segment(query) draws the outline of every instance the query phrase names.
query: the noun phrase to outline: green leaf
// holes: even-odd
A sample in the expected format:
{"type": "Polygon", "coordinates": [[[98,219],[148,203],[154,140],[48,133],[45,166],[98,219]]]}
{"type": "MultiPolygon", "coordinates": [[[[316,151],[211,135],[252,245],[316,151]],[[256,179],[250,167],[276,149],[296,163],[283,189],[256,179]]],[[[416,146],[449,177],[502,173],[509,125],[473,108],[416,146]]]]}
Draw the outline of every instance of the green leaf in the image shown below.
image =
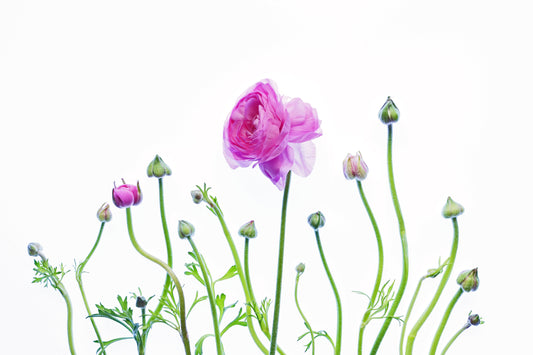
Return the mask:
{"type": "Polygon", "coordinates": [[[236,265],[232,265],[223,276],[216,280],[213,284],[216,284],[217,282],[225,280],[230,279],[238,275],[238,273],[236,265]]]}
{"type": "Polygon", "coordinates": [[[208,334],[204,335],[196,342],[195,347],[195,355],[202,355],[203,353],[203,349],[202,349],[204,341],[209,337],[211,336],[215,336],[212,334],[208,334]]]}

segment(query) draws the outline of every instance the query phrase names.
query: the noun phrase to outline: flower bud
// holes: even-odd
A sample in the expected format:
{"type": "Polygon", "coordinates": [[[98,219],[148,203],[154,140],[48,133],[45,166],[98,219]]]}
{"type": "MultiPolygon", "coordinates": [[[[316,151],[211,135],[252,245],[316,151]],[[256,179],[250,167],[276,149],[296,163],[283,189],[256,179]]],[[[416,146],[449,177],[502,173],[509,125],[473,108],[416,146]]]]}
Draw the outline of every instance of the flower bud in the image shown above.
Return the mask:
{"type": "Polygon", "coordinates": [[[319,211],[318,212],[311,214],[308,218],[308,222],[309,224],[315,231],[324,226],[325,222],[325,218],[323,214],[319,211]]]}
{"type": "Polygon", "coordinates": [[[305,264],[303,263],[299,263],[296,267],[296,271],[298,274],[302,274],[305,270],[305,264]]]}
{"type": "Polygon", "coordinates": [[[249,222],[240,227],[239,231],[238,232],[240,236],[247,238],[255,238],[257,235],[257,229],[256,229],[254,221],[253,220],[249,222]]]}
{"type": "Polygon", "coordinates": [[[392,100],[389,95],[388,99],[387,100],[380,110],[378,115],[380,119],[384,124],[388,125],[398,121],[399,119],[400,114],[399,110],[392,100]]]}
{"type": "Polygon", "coordinates": [[[448,197],[447,201],[442,211],[442,215],[446,218],[454,218],[460,215],[464,212],[464,207],[461,205],[452,200],[451,197],[448,197]]]}
{"type": "Polygon", "coordinates": [[[179,237],[183,239],[186,238],[192,237],[194,234],[195,230],[194,226],[190,223],[186,221],[182,220],[180,220],[178,224],[178,229],[179,237]]]}
{"type": "Polygon", "coordinates": [[[147,169],[147,173],[148,177],[154,177],[161,178],[166,175],[170,176],[172,172],[170,168],[166,164],[159,156],[160,155],[156,155],[155,157],[149,165],[147,169]]]}
{"type": "Polygon", "coordinates": [[[192,199],[195,204],[198,204],[203,201],[203,195],[201,191],[199,190],[193,190],[190,192],[191,194],[192,199]]]}
{"type": "Polygon", "coordinates": [[[457,279],[457,282],[465,292],[476,291],[479,285],[478,270],[476,267],[475,269],[469,270],[464,271],[460,273],[457,279]]]}
{"type": "Polygon", "coordinates": [[[355,179],[361,181],[365,179],[368,173],[368,168],[366,164],[363,160],[360,152],[357,152],[355,156],[348,154],[343,162],[343,169],[346,179],[350,180],[355,179]]]}
{"type": "Polygon", "coordinates": [[[31,243],[29,243],[27,247],[28,253],[31,256],[36,257],[34,256],[39,256],[43,248],[39,243],[33,242],[31,243]]]}
{"type": "Polygon", "coordinates": [[[485,323],[483,322],[478,314],[470,314],[468,318],[468,324],[475,326],[479,325],[485,323]]]}
{"type": "Polygon", "coordinates": [[[140,188],[139,182],[137,182],[137,186],[129,184],[124,184],[114,188],[112,191],[112,196],[114,204],[119,208],[126,208],[135,205],[139,204],[142,200],[142,194],[140,188]]]}
{"type": "Polygon", "coordinates": [[[110,206],[108,203],[104,203],[98,210],[97,213],[97,217],[100,222],[108,222],[111,220],[112,216],[111,209],[110,211],[110,206]]]}
{"type": "Polygon", "coordinates": [[[142,309],[146,308],[148,302],[144,296],[137,296],[136,301],[136,307],[142,309]]]}

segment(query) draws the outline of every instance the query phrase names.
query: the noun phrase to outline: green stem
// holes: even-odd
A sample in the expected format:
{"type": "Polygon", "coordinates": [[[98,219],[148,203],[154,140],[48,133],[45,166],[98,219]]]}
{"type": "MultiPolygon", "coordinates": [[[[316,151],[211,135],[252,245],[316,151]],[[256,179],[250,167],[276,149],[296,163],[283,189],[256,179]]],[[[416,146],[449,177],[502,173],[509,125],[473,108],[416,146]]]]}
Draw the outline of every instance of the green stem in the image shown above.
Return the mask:
{"type": "Polygon", "coordinates": [[[221,336],[220,332],[214,293],[212,281],[208,275],[206,265],[202,255],[201,255],[191,237],[187,237],[188,240],[195,254],[201,269],[208,295],[212,316],[213,321],[214,333],[216,345],[218,355],[223,355],[223,349],[221,341],[221,336]]]}
{"type": "Polygon", "coordinates": [[[62,283],[56,278],[57,288],[63,297],[65,301],[67,308],[67,327],[68,339],[69,347],[71,355],[75,355],[76,354],[74,346],[72,326],[73,321],[72,306],[70,298],[66,289],[62,283]]]}
{"type": "MultiPolygon", "coordinates": [[[[159,197],[160,211],[162,226],[164,234],[167,253],[167,264],[171,269],[173,266],[172,247],[169,234],[166,218],[164,201],[163,182],[163,178],[158,178],[159,192],[159,197]]],[[[158,304],[152,313],[148,321],[149,324],[151,324],[159,314],[163,307],[163,301],[170,289],[171,279],[167,273],[165,281],[162,292],[158,304]]]]}
{"type": "Polygon", "coordinates": [[[286,216],[287,207],[291,175],[290,169],[286,177],[282,208],[280,234],[279,247],[278,264],[277,275],[276,290],[274,308],[272,331],[270,350],[270,355],[274,355],[276,351],[276,346],[279,323],[279,318],[281,299],[282,277],[283,267],[284,251],[286,216]]]}
{"type": "Polygon", "coordinates": [[[403,296],[408,279],[409,264],[408,253],[408,248],[406,236],[405,226],[399,203],[394,180],[392,161],[392,136],[393,138],[392,124],[388,124],[388,147],[387,152],[388,174],[391,193],[394,206],[398,221],[402,250],[402,256],[403,260],[402,267],[402,275],[399,287],[393,302],[372,348],[371,355],[375,355],[388,329],[403,296]]]}
{"type": "Polygon", "coordinates": [[[464,331],[470,327],[470,324],[466,323],[459,331],[456,332],[448,342],[444,348],[441,354],[441,355],[445,355],[445,354],[450,347],[453,343],[464,331]]]}
{"type": "Polygon", "coordinates": [[[312,350],[312,355],[316,354],[315,353],[315,340],[314,333],[309,322],[308,321],[300,307],[298,299],[298,289],[299,279],[301,275],[301,273],[297,273],[296,278],[295,285],[295,289],[294,293],[295,301],[298,311],[310,333],[311,338],[312,350]]]}
{"type": "Polygon", "coordinates": [[[257,303],[255,297],[252,286],[250,274],[249,269],[249,238],[245,238],[244,255],[244,269],[246,280],[248,290],[250,295],[252,307],[258,318],[258,321],[263,332],[268,337],[270,336],[270,332],[268,326],[267,314],[265,314],[260,320],[260,316],[257,303]]]}
{"type": "Polygon", "coordinates": [[[181,332],[180,332],[185,349],[186,355],[191,355],[190,343],[186,325],[186,310],[183,290],[179,281],[176,275],[168,265],[156,257],[148,253],[140,247],[135,238],[133,230],[131,212],[131,208],[126,208],[127,224],[130,240],[135,249],[143,256],[146,258],[162,267],[172,279],[178,292],[179,298],[180,324],[181,328],[181,332]]]}
{"type": "Polygon", "coordinates": [[[402,328],[400,339],[400,343],[399,347],[400,355],[403,355],[403,345],[407,323],[410,317],[413,308],[417,298],[419,292],[423,281],[429,277],[425,275],[421,277],[418,283],[410,303],[403,323],[402,328]]]}
{"type": "Polygon", "coordinates": [[[448,320],[450,315],[453,308],[464,291],[461,286],[453,297],[445,311],[445,312],[434,337],[430,350],[429,355],[435,355],[438,345],[440,338],[448,320]]]}
{"type": "Polygon", "coordinates": [[[337,308],[337,329],[335,347],[335,355],[339,355],[341,351],[342,326],[342,310],[340,297],[336,286],[328,266],[323,250],[321,243],[318,228],[315,232],[316,240],[322,262],[328,278],[330,282],[336,300],[337,308]]]}
{"type": "Polygon", "coordinates": [[[364,193],[361,181],[357,180],[357,184],[360,195],[375,232],[378,250],[378,268],[374,286],[372,294],[369,301],[369,304],[361,322],[359,331],[358,350],[358,354],[362,355],[363,339],[363,334],[366,326],[370,317],[372,309],[380,287],[382,278],[383,270],[383,262],[384,258],[383,253],[383,246],[381,237],[379,229],[376,221],[369,204],[364,193]]]}
{"type": "Polygon", "coordinates": [[[454,234],[450,256],[448,260],[448,264],[441,280],[433,298],[428,306],[424,312],[420,317],[413,327],[411,331],[408,336],[406,346],[406,355],[412,355],[414,343],[416,337],[419,330],[427,319],[435,307],[450,276],[453,268],[457,252],[458,246],[458,240],[459,232],[457,218],[453,217],[452,220],[454,230],[454,234]]]}
{"type": "MultiPolygon", "coordinates": [[[[76,271],[76,278],[82,297],[88,316],[92,315],[87,299],[84,289],[82,279],[83,270],[89,260],[96,249],[99,243],[106,222],[102,222],[100,228],[96,241],[91,250],[85,259],[81,262],[76,271]]],[[[106,355],[105,349],[98,329],[95,321],[92,317],[89,318],[96,335],[98,341],[100,345],[101,354],[106,355]]]]}

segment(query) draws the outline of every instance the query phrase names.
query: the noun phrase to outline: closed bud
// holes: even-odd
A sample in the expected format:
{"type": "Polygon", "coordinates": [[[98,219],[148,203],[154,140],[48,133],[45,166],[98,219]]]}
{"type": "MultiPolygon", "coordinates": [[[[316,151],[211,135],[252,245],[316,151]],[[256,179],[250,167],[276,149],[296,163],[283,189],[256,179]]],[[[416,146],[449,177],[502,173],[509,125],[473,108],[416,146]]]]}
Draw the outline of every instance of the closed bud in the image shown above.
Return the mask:
{"type": "Polygon", "coordinates": [[[39,256],[43,248],[39,243],[33,242],[31,243],[29,243],[27,247],[28,253],[31,257],[39,256]]]}
{"type": "Polygon", "coordinates": [[[315,230],[317,230],[325,225],[325,218],[323,214],[319,211],[318,212],[311,214],[308,218],[308,222],[311,227],[315,230]]]}
{"type": "Polygon", "coordinates": [[[97,217],[100,222],[108,222],[111,220],[112,216],[111,209],[110,211],[110,206],[108,203],[104,203],[98,210],[97,213],[97,217]]]}
{"type": "Polygon", "coordinates": [[[142,194],[140,188],[139,182],[137,182],[137,185],[128,184],[124,184],[117,187],[113,188],[112,193],[112,198],[115,205],[119,208],[127,208],[139,204],[142,200],[142,194]]]}
{"type": "Polygon", "coordinates": [[[195,204],[198,204],[203,201],[203,195],[201,191],[199,190],[193,190],[190,192],[191,194],[192,199],[195,204]]]}
{"type": "Polygon", "coordinates": [[[380,110],[378,115],[380,119],[384,124],[388,125],[398,121],[399,119],[400,114],[399,110],[392,100],[389,95],[385,103],[380,110]]]}
{"type": "Polygon", "coordinates": [[[305,264],[303,263],[299,263],[296,267],[296,271],[298,274],[302,274],[305,270],[305,264]]]}
{"type": "Polygon", "coordinates": [[[160,155],[156,155],[155,157],[149,165],[147,169],[147,173],[148,177],[155,177],[160,178],[166,175],[168,175],[168,176],[172,174],[171,170],[166,163],[158,156],[160,155]]]}
{"type": "Polygon", "coordinates": [[[148,302],[144,296],[137,296],[136,301],[136,307],[142,309],[146,308],[148,302]]]}
{"type": "Polygon", "coordinates": [[[465,292],[476,291],[479,285],[478,270],[476,267],[475,269],[469,270],[464,271],[460,273],[457,279],[457,282],[465,292]]]}
{"type": "Polygon", "coordinates": [[[479,325],[484,323],[478,314],[470,314],[468,318],[468,324],[475,326],[479,325]]]}
{"type": "Polygon", "coordinates": [[[182,220],[180,220],[178,224],[178,229],[179,237],[183,239],[186,238],[192,237],[194,234],[195,230],[194,226],[190,223],[186,221],[182,220]]]}
{"type": "Polygon", "coordinates": [[[363,160],[360,152],[357,152],[355,156],[348,154],[343,162],[343,171],[346,179],[350,180],[355,179],[361,181],[365,179],[368,173],[368,168],[366,164],[363,160]]]}
{"type": "Polygon", "coordinates": [[[460,215],[464,212],[464,207],[461,205],[452,200],[451,197],[448,197],[447,201],[444,207],[443,206],[442,215],[446,218],[454,218],[460,215]]]}
{"type": "Polygon", "coordinates": [[[249,222],[240,227],[239,231],[238,232],[240,236],[247,238],[255,238],[257,235],[257,229],[256,229],[254,221],[253,220],[249,222]]]}

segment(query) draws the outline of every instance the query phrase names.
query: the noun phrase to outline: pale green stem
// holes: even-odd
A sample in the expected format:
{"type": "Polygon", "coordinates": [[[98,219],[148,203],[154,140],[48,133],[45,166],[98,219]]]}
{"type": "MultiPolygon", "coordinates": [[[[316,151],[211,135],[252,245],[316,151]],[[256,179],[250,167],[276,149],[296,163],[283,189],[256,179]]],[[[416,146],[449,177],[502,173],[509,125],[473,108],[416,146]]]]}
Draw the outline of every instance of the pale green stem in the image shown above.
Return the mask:
{"type": "Polygon", "coordinates": [[[178,292],[179,298],[180,323],[181,335],[185,350],[186,355],[191,355],[190,341],[189,340],[186,324],[186,310],[183,290],[179,281],[176,275],[170,267],[165,263],[163,261],[143,250],[137,242],[134,236],[131,213],[131,207],[126,208],[127,223],[130,240],[135,249],[143,256],[146,258],[162,267],[172,279],[178,292]]]}
{"type": "Polygon", "coordinates": [[[299,279],[301,275],[301,273],[297,273],[296,278],[295,285],[295,289],[294,293],[295,301],[298,311],[300,315],[304,321],[304,323],[308,329],[311,337],[312,353],[312,355],[316,354],[315,353],[315,340],[314,333],[309,322],[308,321],[300,307],[298,299],[298,289],[299,279]]]}
{"type": "MultiPolygon", "coordinates": [[[[250,239],[245,237],[244,258],[244,269],[246,280],[247,285],[249,292],[251,300],[252,307],[257,317],[259,317],[258,305],[255,298],[252,286],[249,268],[249,243],[250,239]]],[[[270,337],[270,332],[268,327],[268,323],[267,314],[266,314],[260,319],[258,318],[258,321],[263,332],[267,337],[270,337]]]]}
{"type": "Polygon", "coordinates": [[[405,335],[406,327],[419,292],[423,281],[429,277],[425,275],[421,277],[418,283],[409,306],[403,323],[402,328],[400,339],[400,346],[399,344],[400,355],[403,355],[404,351],[403,350],[403,344],[405,335]]]}
{"type": "Polygon", "coordinates": [[[274,355],[276,351],[276,347],[279,323],[279,319],[281,300],[282,278],[283,269],[284,251],[286,216],[291,175],[290,169],[286,177],[283,199],[281,218],[278,261],[277,275],[275,299],[274,307],[273,320],[270,350],[270,355],[274,355]]]}
{"type": "Polygon", "coordinates": [[[391,193],[392,198],[399,225],[399,229],[402,248],[402,256],[403,260],[402,267],[402,275],[397,293],[376,339],[372,348],[371,355],[375,355],[376,354],[383,339],[393,318],[403,296],[407,284],[409,267],[408,250],[404,220],[401,211],[397,194],[394,180],[392,160],[392,136],[393,138],[392,124],[388,124],[388,147],[387,152],[388,174],[391,193]]]}
{"type": "Polygon", "coordinates": [[[223,349],[221,341],[221,336],[219,327],[219,323],[216,306],[213,285],[211,278],[208,275],[207,268],[203,256],[201,255],[191,237],[187,237],[188,240],[195,254],[201,270],[204,281],[207,291],[212,315],[214,334],[216,345],[218,355],[223,355],[223,349]]]}
{"type": "Polygon", "coordinates": [[[372,309],[380,287],[383,271],[383,263],[384,259],[383,252],[383,246],[381,237],[379,229],[376,221],[369,204],[364,193],[361,181],[357,180],[357,184],[360,195],[375,232],[378,250],[378,268],[374,286],[371,297],[370,296],[369,304],[361,322],[359,331],[358,348],[358,354],[362,355],[363,341],[363,334],[371,314],[372,309]]]}
{"type": "MultiPolygon", "coordinates": [[[[88,316],[90,316],[92,313],[89,306],[84,289],[82,279],[83,270],[89,260],[96,249],[99,243],[106,222],[102,222],[100,228],[96,241],[91,250],[87,256],[84,261],[81,262],[76,271],[76,278],[88,316]]],[[[90,321],[93,327],[103,355],[106,355],[105,349],[95,321],[91,316],[90,321]]]]}
{"type": "Polygon", "coordinates": [[[456,332],[448,342],[444,348],[441,354],[441,355],[445,355],[445,354],[450,347],[459,336],[460,335],[467,329],[471,326],[469,325],[471,324],[467,323],[458,331],[456,332]]]}
{"type": "Polygon", "coordinates": [[[414,342],[418,332],[433,310],[436,305],[451,274],[454,264],[457,252],[458,246],[458,240],[459,232],[457,218],[452,218],[452,222],[454,230],[454,234],[450,256],[447,263],[446,269],[441,280],[433,298],[428,306],[424,312],[420,317],[413,327],[408,336],[406,346],[406,355],[412,355],[413,351],[414,342]]]}
{"type": "Polygon", "coordinates": [[[73,334],[72,325],[73,321],[72,306],[70,298],[66,289],[62,283],[56,277],[56,282],[57,288],[63,297],[65,301],[67,308],[67,326],[68,340],[69,348],[71,355],[75,355],[76,354],[74,346],[73,334]]]}
{"type": "Polygon", "coordinates": [[[435,355],[438,345],[440,338],[452,311],[455,305],[460,297],[464,292],[461,286],[453,297],[445,311],[445,312],[437,330],[432,343],[429,354],[431,355],[435,355]]]}
{"type": "Polygon", "coordinates": [[[342,328],[342,310],[340,297],[336,286],[329,268],[325,257],[321,243],[318,229],[315,229],[315,235],[317,244],[322,262],[333,291],[336,300],[337,310],[337,329],[335,347],[335,355],[340,355],[341,350],[342,328]]]}

